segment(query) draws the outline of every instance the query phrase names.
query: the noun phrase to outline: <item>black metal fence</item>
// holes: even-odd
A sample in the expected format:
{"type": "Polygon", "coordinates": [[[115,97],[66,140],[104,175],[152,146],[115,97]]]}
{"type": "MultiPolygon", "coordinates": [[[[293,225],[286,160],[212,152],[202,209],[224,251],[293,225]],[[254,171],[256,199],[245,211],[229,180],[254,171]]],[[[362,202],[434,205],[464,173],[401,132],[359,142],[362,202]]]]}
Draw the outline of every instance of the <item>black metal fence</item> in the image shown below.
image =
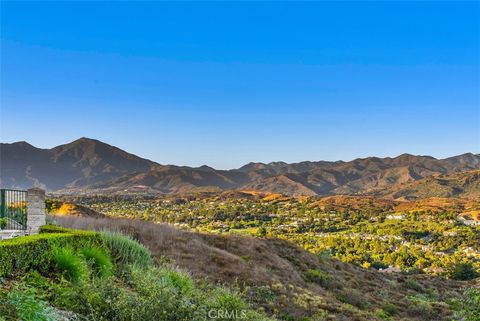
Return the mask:
{"type": "Polygon", "coordinates": [[[25,230],[27,225],[27,192],[22,190],[0,189],[0,229],[25,230]]]}

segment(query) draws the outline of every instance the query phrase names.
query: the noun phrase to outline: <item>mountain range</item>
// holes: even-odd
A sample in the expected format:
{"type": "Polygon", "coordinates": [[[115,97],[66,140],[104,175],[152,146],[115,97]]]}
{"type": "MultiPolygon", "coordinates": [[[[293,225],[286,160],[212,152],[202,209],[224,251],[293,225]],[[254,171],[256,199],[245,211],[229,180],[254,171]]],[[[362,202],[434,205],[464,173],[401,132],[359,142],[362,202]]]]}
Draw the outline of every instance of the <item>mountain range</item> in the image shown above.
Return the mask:
{"type": "Polygon", "coordinates": [[[81,138],[75,141],[49,149],[36,148],[26,142],[4,143],[0,144],[0,183],[3,188],[16,188],[23,189],[35,186],[41,187],[51,192],[66,193],[112,193],[116,192],[178,194],[204,191],[247,190],[276,193],[294,196],[307,196],[345,194],[368,194],[397,199],[413,199],[425,196],[447,196],[478,197],[480,187],[480,154],[468,153],[443,159],[405,154],[392,158],[371,157],[345,161],[307,161],[296,163],[274,162],[266,164],[253,162],[233,170],[217,170],[207,166],[195,167],[164,165],[142,158],[97,140],[86,138],[81,138]]]}

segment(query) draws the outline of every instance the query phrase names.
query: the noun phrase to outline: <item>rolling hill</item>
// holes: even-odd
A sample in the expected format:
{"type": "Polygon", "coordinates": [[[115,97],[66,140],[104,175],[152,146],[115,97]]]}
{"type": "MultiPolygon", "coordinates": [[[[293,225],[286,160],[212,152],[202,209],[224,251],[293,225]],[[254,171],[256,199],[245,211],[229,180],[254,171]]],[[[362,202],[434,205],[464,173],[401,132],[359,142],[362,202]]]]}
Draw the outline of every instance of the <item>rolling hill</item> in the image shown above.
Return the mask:
{"type": "Polygon", "coordinates": [[[421,274],[382,273],[372,269],[366,269],[325,256],[317,256],[291,243],[281,239],[257,238],[238,235],[220,235],[181,230],[165,224],[157,224],[136,220],[64,216],[57,216],[56,219],[61,226],[90,230],[114,230],[129,234],[147,247],[153,255],[163,262],[168,262],[188,271],[197,278],[220,284],[234,284],[241,288],[244,294],[257,309],[280,320],[335,320],[339,321],[392,320],[413,320],[417,321],[430,320],[451,320],[453,316],[452,306],[447,303],[454,299],[458,300],[465,286],[478,286],[478,281],[474,280],[470,283],[421,274]],[[389,315],[385,314],[382,310],[389,311],[389,315]]]}

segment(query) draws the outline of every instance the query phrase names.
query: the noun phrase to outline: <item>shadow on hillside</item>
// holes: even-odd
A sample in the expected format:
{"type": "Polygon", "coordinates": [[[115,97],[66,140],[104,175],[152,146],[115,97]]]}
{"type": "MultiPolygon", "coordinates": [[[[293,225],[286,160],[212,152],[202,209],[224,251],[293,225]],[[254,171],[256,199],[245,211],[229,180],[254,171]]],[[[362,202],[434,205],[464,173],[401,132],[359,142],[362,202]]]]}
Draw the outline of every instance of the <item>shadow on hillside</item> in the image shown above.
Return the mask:
{"type": "Polygon", "coordinates": [[[149,248],[153,255],[160,260],[170,262],[200,278],[241,288],[255,305],[260,306],[269,313],[278,316],[290,316],[296,319],[302,316],[311,316],[318,312],[335,315],[335,320],[378,320],[374,312],[389,304],[394,304],[398,310],[398,317],[410,320],[449,320],[450,316],[447,304],[439,304],[420,312],[406,297],[410,295],[421,295],[434,292],[438,301],[457,297],[462,284],[451,280],[437,279],[426,276],[386,275],[373,270],[367,270],[326,257],[317,256],[287,241],[276,239],[262,239],[237,235],[218,235],[192,232],[178,229],[172,226],[142,221],[125,219],[55,216],[56,223],[65,227],[90,230],[109,230],[120,231],[133,237],[149,248]],[[413,282],[419,286],[413,289],[413,282]]]}

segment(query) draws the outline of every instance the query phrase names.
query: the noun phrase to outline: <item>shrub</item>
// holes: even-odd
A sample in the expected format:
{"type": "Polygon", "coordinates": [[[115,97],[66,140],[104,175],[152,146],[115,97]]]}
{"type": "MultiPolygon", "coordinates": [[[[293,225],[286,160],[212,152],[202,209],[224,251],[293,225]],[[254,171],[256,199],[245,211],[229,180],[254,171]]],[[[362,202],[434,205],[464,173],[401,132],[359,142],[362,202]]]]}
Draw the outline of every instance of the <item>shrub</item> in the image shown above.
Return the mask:
{"type": "Polygon", "coordinates": [[[431,319],[434,313],[434,311],[431,305],[432,301],[428,296],[422,295],[415,295],[413,296],[408,296],[407,298],[412,304],[410,307],[411,314],[414,315],[419,316],[422,318],[427,319],[431,319]]]}
{"type": "Polygon", "coordinates": [[[375,311],[375,315],[379,318],[383,320],[391,320],[390,316],[382,309],[376,309],[375,311]]]}
{"type": "Polygon", "coordinates": [[[68,280],[76,282],[85,279],[88,274],[88,268],[85,261],[79,255],[75,253],[73,249],[68,247],[62,248],[54,248],[53,252],[55,259],[55,266],[57,271],[68,280]]]}
{"type": "Polygon", "coordinates": [[[329,287],[331,283],[331,277],[321,270],[317,269],[310,269],[304,272],[304,279],[309,282],[316,283],[324,287],[329,287]]]}
{"type": "Polygon", "coordinates": [[[159,304],[145,306],[143,309],[145,314],[138,319],[169,320],[164,315],[169,315],[172,320],[188,320],[196,312],[195,302],[196,296],[192,279],[187,275],[181,272],[174,271],[164,268],[151,267],[144,269],[134,265],[130,270],[128,278],[131,286],[141,297],[158,303],[159,304]]]}
{"type": "Polygon", "coordinates": [[[419,316],[422,318],[427,319],[431,319],[433,315],[434,311],[430,303],[425,301],[416,301],[411,308],[411,310],[413,313],[413,315],[419,316]]]}
{"type": "Polygon", "coordinates": [[[406,286],[407,287],[418,292],[424,292],[425,290],[422,285],[421,285],[416,281],[412,279],[408,279],[405,284],[406,286]]]}
{"type": "Polygon", "coordinates": [[[83,232],[83,231],[66,228],[60,226],[48,224],[40,227],[39,233],[72,233],[83,232]]]}
{"type": "MultiPolygon", "coordinates": [[[[251,310],[237,294],[226,290],[220,287],[212,288],[206,284],[196,285],[191,277],[186,273],[166,267],[157,267],[151,266],[144,268],[137,266],[132,266],[126,269],[128,287],[120,280],[113,282],[109,279],[95,279],[95,282],[86,282],[66,288],[67,293],[63,293],[62,301],[68,304],[61,305],[66,309],[73,311],[80,315],[87,316],[92,320],[104,321],[117,320],[128,321],[145,320],[168,321],[202,321],[211,320],[207,311],[237,311],[242,320],[251,321],[269,320],[264,316],[251,310]],[[245,315],[240,315],[244,311],[245,315]]],[[[215,320],[233,320],[219,317],[215,320]]]]}
{"type": "Polygon", "coordinates": [[[329,314],[326,310],[320,309],[311,317],[312,321],[325,321],[329,319],[329,314]]]}
{"type": "Polygon", "coordinates": [[[172,270],[171,268],[161,267],[150,267],[146,269],[142,268],[136,265],[130,267],[129,272],[129,280],[133,288],[137,289],[138,292],[142,293],[146,293],[154,287],[160,285],[163,287],[175,289],[174,293],[190,294],[195,287],[193,281],[189,275],[181,271],[172,270]]]}
{"type": "Polygon", "coordinates": [[[460,302],[460,309],[458,313],[457,313],[460,320],[469,321],[475,321],[480,320],[480,289],[475,288],[471,288],[466,290],[464,294],[464,298],[460,302]]]}
{"type": "Polygon", "coordinates": [[[241,311],[246,309],[245,303],[243,301],[239,296],[223,288],[216,288],[213,293],[212,297],[207,301],[208,309],[209,310],[223,311],[234,312],[241,311]]]}
{"type": "Polygon", "coordinates": [[[55,259],[52,251],[54,247],[70,247],[74,249],[85,247],[105,247],[104,242],[101,236],[95,232],[70,230],[69,232],[59,233],[45,233],[27,236],[6,240],[0,241],[0,277],[16,275],[21,275],[31,270],[37,270],[43,273],[48,274],[54,264],[55,259]]]}
{"type": "Polygon", "coordinates": [[[256,302],[273,302],[275,299],[275,294],[269,286],[257,286],[259,287],[255,287],[252,294],[253,294],[253,300],[256,302]]]}
{"type": "Polygon", "coordinates": [[[122,273],[130,265],[137,265],[141,267],[145,267],[150,266],[153,262],[149,251],[146,247],[129,237],[121,233],[117,232],[104,231],[101,234],[110,252],[112,258],[119,268],[122,273]]]}
{"type": "Polygon", "coordinates": [[[55,321],[54,313],[53,309],[43,302],[36,299],[34,289],[27,287],[17,287],[7,293],[6,297],[0,301],[0,313],[15,320],[36,321],[55,321]]]}
{"type": "Polygon", "coordinates": [[[96,274],[101,277],[110,277],[113,273],[113,264],[111,260],[110,255],[103,249],[95,247],[91,248],[87,247],[88,248],[82,248],[80,252],[84,257],[91,267],[96,274]]]}
{"type": "Polygon", "coordinates": [[[267,231],[265,227],[261,226],[262,227],[259,227],[257,231],[257,235],[260,237],[265,237],[267,235],[267,231]]]}
{"type": "Polygon", "coordinates": [[[393,316],[397,314],[398,312],[398,307],[396,305],[389,303],[384,306],[382,310],[389,316],[393,316]]]}
{"type": "Polygon", "coordinates": [[[474,266],[470,263],[461,263],[453,266],[449,269],[448,274],[450,278],[457,280],[470,280],[475,278],[479,276],[474,266]]]}
{"type": "Polygon", "coordinates": [[[368,308],[368,302],[366,302],[362,294],[357,291],[352,289],[353,290],[351,290],[347,292],[343,292],[336,295],[337,300],[338,300],[344,303],[350,304],[357,307],[361,309],[365,309],[368,308]]]}
{"type": "Polygon", "coordinates": [[[7,226],[7,219],[5,218],[0,218],[0,229],[5,229],[7,226]]]}

